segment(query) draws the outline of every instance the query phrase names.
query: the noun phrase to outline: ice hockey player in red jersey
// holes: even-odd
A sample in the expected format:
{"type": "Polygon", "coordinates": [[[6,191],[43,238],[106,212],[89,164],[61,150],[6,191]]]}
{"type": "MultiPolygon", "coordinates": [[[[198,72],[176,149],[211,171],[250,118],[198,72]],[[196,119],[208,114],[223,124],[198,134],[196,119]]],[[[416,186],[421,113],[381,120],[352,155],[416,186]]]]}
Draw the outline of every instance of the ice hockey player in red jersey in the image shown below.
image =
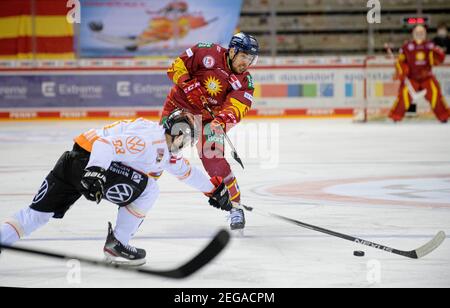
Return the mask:
{"type": "MultiPolygon", "coordinates": [[[[193,47],[188,49],[174,61],[168,72],[169,77],[174,83],[165,103],[161,120],[162,124],[173,109],[180,108],[202,116],[203,127],[202,142],[197,143],[198,152],[205,169],[211,177],[216,176],[222,177],[228,188],[233,203],[240,204],[241,199],[239,186],[237,180],[224,156],[224,139],[221,127],[227,131],[240,122],[246,115],[252,106],[254,87],[252,78],[247,69],[257,61],[259,47],[256,39],[252,36],[241,32],[234,35],[231,39],[228,50],[216,44],[200,43],[193,47]],[[215,119],[211,118],[210,114],[204,109],[204,104],[208,105],[214,113],[215,119]]],[[[231,229],[243,229],[245,225],[245,219],[243,209],[233,208],[230,215],[231,221],[230,225],[231,229]]]]}
{"type": "Polygon", "coordinates": [[[446,123],[449,117],[449,110],[444,97],[442,94],[439,82],[433,74],[432,67],[443,63],[445,58],[445,52],[431,41],[426,40],[426,30],[424,26],[418,24],[413,31],[413,40],[404,44],[400,50],[396,66],[396,78],[401,81],[398,96],[389,114],[390,118],[395,121],[399,121],[403,119],[405,113],[411,105],[412,101],[412,97],[409,92],[406,79],[408,79],[416,92],[426,90],[425,97],[431,105],[432,110],[439,121],[446,123]]]}
{"type": "Polygon", "coordinates": [[[109,223],[108,234],[104,248],[105,259],[112,263],[137,266],[145,263],[146,251],[128,244],[143,221],[147,213],[153,206],[159,194],[157,179],[163,171],[167,171],[185,183],[208,196],[210,205],[230,212],[232,205],[228,191],[222,179],[218,177],[209,178],[200,170],[190,165],[188,161],[180,156],[180,149],[187,146],[193,146],[198,135],[193,115],[180,110],[177,110],[170,114],[164,126],[141,118],[131,121],[120,121],[100,129],[92,129],[76,138],[73,149],[64,153],[44,181],[30,206],[23,209],[0,226],[0,244],[9,246],[48,223],[51,217],[61,219],[74,203],[83,195],[89,200],[98,203],[104,198],[119,207],[115,228],[109,223]]]}

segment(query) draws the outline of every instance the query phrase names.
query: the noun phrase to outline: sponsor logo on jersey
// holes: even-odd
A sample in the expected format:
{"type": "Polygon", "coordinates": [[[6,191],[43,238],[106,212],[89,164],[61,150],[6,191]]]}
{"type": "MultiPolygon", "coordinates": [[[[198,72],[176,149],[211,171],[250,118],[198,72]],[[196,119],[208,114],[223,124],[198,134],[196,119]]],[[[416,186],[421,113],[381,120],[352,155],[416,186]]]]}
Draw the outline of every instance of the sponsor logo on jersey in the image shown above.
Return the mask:
{"type": "Polygon", "coordinates": [[[131,179],[133,181],[138,184],[142,183],[140,182],[145,178],[142,175],[136,172],[133,172],[131,179]]]}
{"type": "Polygon", "coordinates": [[[199,48],[211,48],[213,44],[211,43],[200,43],[196,46],[199,48]]]}
{"type": "Polygon", "coordinates": [[[128,151],[132,154],[137,154],[143,151],[145,151],[144,150],[146,146],[145,141],[141,139],[142,138],[136,136],[132,136],[127,138],[126,144],[128,151]]]}
{"type": "Polygon", "coordinates": [[[213,57],[208,55],[204,57],[202,62],[206,69],[207,68],[212,68],[214,66],[215,62],[214,58],[213,57]]]}
{"type": "Polygon", "coordinates": [[[426,57],[425,53],[423,52],[417,52],[416,56],[416,60],[419,61],[423,61],[426,57]]]}
{"type": "Polygon", "coordinates": [[[219,79],[213,76],[209,76],[204,82],[204,86],[210,96],[216,96],[220,93],[221,93],[223,89],[222,84],[221,84],[219,79]]]}
{"type": "Polygon", "coordinates": [[[253,101],[253,97],[250,93],[246,92],[244,93],[244,97],[251,101],[252,103],[253,101]]]}
{"type": "Polygon", "coordinates": [[[124,203],[130,200],[133,195],[134,191],[132,187],[130,185],[124,184],[117,184],[109,189],[106,194],[106,198],[110,201],[114,203],[124,203]]]}
{"type": "Polygon", "coordinates": [[[48,189],[48,184],[47,180],[44,180],[44,181],[39,189],[38,193],[35,196],[32,202],[34,204],[39,202],[44,198],[47,193],[48,189]]]}
{"type": "Polygon", "coordinates": [[[248,84],[248,88],[250,89],[254,89],[254,84],[253,79],[251,75],[247,75],[248,84]]]}
{"type": "Polygon", "coordinates": [[[186,50],[186,55],[187,53],[188,57],[192,57],[193,56],[193,52],[191,48],[190,48],[186,50]]]}

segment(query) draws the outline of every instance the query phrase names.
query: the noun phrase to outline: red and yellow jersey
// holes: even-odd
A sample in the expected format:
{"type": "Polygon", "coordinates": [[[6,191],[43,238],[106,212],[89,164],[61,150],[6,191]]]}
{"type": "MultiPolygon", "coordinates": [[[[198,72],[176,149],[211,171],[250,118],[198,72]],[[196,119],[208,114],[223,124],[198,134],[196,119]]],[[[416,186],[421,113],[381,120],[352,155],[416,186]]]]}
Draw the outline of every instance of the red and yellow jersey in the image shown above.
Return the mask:
{"type": "Polygon", "coordinates": [[[417,44],[415,41],[411,41],[404,44],[400,50],[397,62],[396,63],[396,69],[399,76],[406,76],[411,79],[419,81],[432,76],[432,67],[441,64],[445,58],[445,53],[439,48],[437,48],[433,42],[427,41],[421,44],[417,44]]]}
{"type": "Polygon", "coordinates": [[[184,92],[179,86],[187,80],[194,78],[198,80],[206,91],[208,104],[216,115],[225,116],[227,122],[235,124],[241,121],[246,115],[252,106],[254,87],[251,75],[247,71],[242,74],[234,74],[230,68],[226,49],[216,44],[200,43],[195,46],[186,50],[181,56],[176,59],[168,70],[168,76],[175,84],[168,97],[169,102],[178,108],[182,108],[195,114],[202,114],[204,121],[210,121],[211,119],[207,112],[198,107],[191,105],[188,101],[184,92]]]}

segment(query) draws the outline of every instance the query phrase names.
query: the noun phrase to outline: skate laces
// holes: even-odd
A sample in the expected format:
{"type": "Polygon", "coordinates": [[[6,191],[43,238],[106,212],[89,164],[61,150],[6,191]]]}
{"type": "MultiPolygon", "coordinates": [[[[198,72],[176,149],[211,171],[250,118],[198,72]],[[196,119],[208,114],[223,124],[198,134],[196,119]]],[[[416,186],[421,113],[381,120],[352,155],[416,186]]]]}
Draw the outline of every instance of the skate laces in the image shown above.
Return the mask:
{"type": "Polygon", "coordinates": [[[243,210],[241,209],[234,209],[230,211],[229,218],[232,224],[233,223],[239,223],[243,221],[243,210]]]}

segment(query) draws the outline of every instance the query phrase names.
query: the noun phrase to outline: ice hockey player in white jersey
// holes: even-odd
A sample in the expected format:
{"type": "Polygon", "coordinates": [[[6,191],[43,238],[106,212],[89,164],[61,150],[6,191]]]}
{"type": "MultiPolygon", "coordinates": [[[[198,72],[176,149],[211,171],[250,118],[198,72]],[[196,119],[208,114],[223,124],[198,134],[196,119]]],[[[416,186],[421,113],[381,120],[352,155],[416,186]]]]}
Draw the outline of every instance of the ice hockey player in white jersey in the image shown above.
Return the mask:
{"type": "Polygon", "coordinates": [[[128,244],[158,197],[159,191],[156,180],[164,170],[209,197],[209,204],[223,210],[230,211],[232,206],[228,190],[222,179],[218,177],[210,178],[197,168],[190,165],[188,161],[180,156],[180,150],[187,146],[193,146],[197,140],[197,131],[194,116],[181,110],[176,110],[170,116],[163,126],[141,118],[133,121],[119,121],[101,129],[91,130],[77,137],[73,149],[64,153],[44,181],[29,207],[23,209],[1,225],[0,242],[9,246],[46,224],[52,218],[62,218],[72,205],[83,195],[89,200],[98,203],[105,199],[119,206],[115,228],[109,223],[108,233],[103,252],[109,262],[132,265],[141,265],[145,263],[146,251],[132,246],[128,244]]]}

